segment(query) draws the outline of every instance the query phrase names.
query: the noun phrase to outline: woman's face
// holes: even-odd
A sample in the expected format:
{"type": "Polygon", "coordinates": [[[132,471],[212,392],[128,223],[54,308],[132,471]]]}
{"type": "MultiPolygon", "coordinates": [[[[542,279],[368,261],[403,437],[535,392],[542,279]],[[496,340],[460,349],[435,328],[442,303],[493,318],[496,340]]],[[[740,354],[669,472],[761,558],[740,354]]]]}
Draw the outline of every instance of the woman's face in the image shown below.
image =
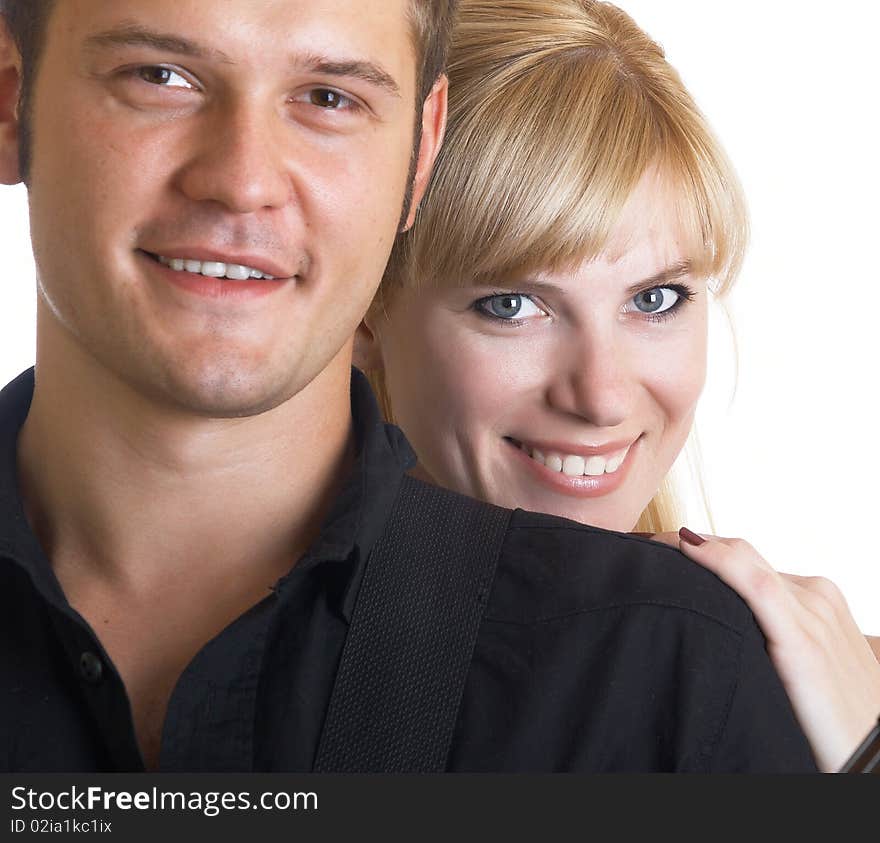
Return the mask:
{"type": "Polygon", "coordinates": [[[614,530],[631,531],[685,443],[705,377],[707,301],[706,282],[688,271],[689,257],[655,180],[645,177],[632,196],[603,254],[568,271],[510,278],[498,286],[406,291],[396,296],[382,319],[369,325],[378,342],[394,415],[418,454],[423,471],[441,485],[506,507],[545,512],[614,530]]]}

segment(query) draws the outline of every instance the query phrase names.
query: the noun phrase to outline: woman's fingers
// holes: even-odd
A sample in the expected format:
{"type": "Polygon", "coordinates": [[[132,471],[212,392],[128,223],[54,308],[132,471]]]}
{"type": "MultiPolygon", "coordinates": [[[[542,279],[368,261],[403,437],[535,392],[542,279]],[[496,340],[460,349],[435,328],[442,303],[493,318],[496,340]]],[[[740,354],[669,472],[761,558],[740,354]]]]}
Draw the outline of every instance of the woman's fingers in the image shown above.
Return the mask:
{"type": "Polygon", "coordinates": [[[745,540],[705,536],[702,545],[680,537],[680,548],[685,555],[714,573],[743,598],[751,609],[771,647],[779,640],[794,640],[800,631],[792,608],[792,596],[780,574],[745,540]]]}
{"type": "Polygon", "coordinates": [[[828,771],[837,770],[872,727],[880,713],[880,665],[869,643],[861,633],[840,590],[829,580],[819,577],[803,577],[778,572],[745,540],[702,536],[703,543],[685,531],[680,536],[679,547],[685,555],[717,575],[740,595],[750,607],[767,640],[768,652],[779,674],[800,723],[810,741],[820,767],[828,771]]]}
{"type": "Polygon", "coordinates": [[[837,624],[846,626],[853,630],[858,630],[846,600],[837,585],[827,578],[814,576],[809,577],[790,574],[781,574],[785,579],[796,591],[801,604],[815,616],[819,622],[829,626],[837,624]]]}

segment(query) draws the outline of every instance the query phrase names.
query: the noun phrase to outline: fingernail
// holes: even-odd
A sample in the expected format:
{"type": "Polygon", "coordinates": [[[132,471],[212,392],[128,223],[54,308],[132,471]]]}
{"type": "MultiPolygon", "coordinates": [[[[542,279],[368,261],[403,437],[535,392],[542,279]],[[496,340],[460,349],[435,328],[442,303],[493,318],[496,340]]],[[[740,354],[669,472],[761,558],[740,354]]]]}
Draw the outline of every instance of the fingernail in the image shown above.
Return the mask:
{"type": "Polygon", "coordinates": [[[682,540],[687,543],[694,546],[699,546],[705,543],[705,539],[683,526],[679,531],[679,535],[682,540]]]}

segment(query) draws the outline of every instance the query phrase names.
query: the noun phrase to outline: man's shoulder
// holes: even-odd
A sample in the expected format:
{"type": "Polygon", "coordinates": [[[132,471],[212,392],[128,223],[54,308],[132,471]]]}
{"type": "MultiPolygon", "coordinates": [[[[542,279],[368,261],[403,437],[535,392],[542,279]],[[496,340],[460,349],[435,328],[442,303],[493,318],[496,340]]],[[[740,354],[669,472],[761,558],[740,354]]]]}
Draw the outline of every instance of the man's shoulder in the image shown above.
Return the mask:
{"type": "MultiPolygon", "coordinates": [[[[588,613],[642,611],[654,608],[670,616],[676,613],[700,620],[738,636],[755,630],[755,621],[745,602],[716,576],[687,558],[677,548],[633,534],[615,532],[551,515],[518,509],[510,511],[493,582],[484,617],[497,623],[524,624],[546,623],[588,613]]],[[[411,481],[453,508],[495,510],[500,508],[421,481],[411,481]]],[[[468,537],[456,536],[458,542],[468,537]]]]}
{"type": "Polygon", "coordinates": [[[606,530],[546,514],[516,510],[511,514],[486,615],[494,621],[535,624],[585,613],[636,611],[653,607],[702,617],[709,623],[726,627],[733,633],[742,634],[754,624],[750,611],[738,595],[711,573],[685,557],[679,550],[643,537],[606,530]]]}
{"type": "Polygon", "coordinates": [[[807,744],[764,647],[760,632],[746,604],[717,578],[673,548],[635,535],[617,533],[551,516],[517,510],[510,514],[476,649],[462,711],[452,768],[461,770],[706,771],[741,772],[814,771],[807,744]]]}
{"type": "Polygon", "coordinates": [[[17,436],[18,430],[28,413],[33,395],[35,379],[35,368],[31,367],[20,374],[4,386],[0,384],[0,424],[3,428],[3,433],[10,436],[13,432],[17,436]]]}

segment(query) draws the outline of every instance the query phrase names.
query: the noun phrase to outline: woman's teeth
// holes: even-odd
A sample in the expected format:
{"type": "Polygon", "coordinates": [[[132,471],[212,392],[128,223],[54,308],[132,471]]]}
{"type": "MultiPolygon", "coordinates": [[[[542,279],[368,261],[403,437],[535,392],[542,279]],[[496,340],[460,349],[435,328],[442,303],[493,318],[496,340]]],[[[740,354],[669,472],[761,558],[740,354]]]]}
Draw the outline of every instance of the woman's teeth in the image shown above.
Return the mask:
{"type": "Polygon", "coordinates": [[[545,454],[536,449],[532,449],[520,443],[520,447],[529,457],[552,471],[559,472],[571,477],[586,476],[599,476],[616,472],[623,463],[628,453],[629,447],[623,451],[610,457],[596,456],[584,457],[576,455],[545,454]]]}
{"type": "Polygon", "coordinates": [[[175,258],[167,258],[163,256],[156,256],[159,262],[175,271],[192,273],[214,278],[225,278],[229,280],[242,281],[256,279],[275,280],[274,276],[268,275],[250,267],[228,263],[190,260],[175,258]]]}

